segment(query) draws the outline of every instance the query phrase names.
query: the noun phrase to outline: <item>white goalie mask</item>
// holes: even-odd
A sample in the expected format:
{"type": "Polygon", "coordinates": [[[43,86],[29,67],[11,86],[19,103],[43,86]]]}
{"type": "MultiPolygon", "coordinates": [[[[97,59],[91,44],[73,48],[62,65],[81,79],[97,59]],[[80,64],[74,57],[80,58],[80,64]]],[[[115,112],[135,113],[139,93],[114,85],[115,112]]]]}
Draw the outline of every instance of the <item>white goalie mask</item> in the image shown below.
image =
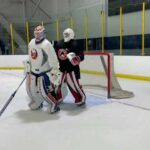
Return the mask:
{"type": "Polygon", "coordinates": [[[42,40],[46,37],[46,31],[44,27],[40,25],[38,26],[34,29],[34,35],[36,42],[40,42],[42,40]]]}
{"type": "Polygon", "coordinates": [[[72,39],[74,39],[75,35],[74,31],[70,28],[68,28],[64,30],[63,34],[64,42],[68,42],[72,39]]]}

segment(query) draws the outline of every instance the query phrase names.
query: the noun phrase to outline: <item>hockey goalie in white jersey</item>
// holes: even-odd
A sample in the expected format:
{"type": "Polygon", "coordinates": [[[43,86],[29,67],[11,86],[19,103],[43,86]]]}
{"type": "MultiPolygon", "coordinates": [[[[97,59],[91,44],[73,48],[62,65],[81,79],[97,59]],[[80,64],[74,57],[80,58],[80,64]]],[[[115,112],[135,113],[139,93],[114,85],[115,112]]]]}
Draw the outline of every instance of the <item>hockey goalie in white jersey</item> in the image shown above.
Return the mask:
{"type": "Polygon", "coordinates": [[[46,101],[49,105],[48,109],[47,109],[49,113],[53,113],[59,111],[58,103],[56,98],[55,89],[54,85],[51,80],[51,70],[53,69],[57,69],[58,67],[58,62],[57,57],[55,53],[55,51],[52,45],[46,38],[45,28],[39,25],[35,28],[34,33],[35,38],[30,41],[29,46],[29,62],[26,66],[27,71],[26,88],[28,94],[31,100],[29,104],[29,106],[32,110],[36,110],[42,108],[43,102],[44,101],[46,101]]]}

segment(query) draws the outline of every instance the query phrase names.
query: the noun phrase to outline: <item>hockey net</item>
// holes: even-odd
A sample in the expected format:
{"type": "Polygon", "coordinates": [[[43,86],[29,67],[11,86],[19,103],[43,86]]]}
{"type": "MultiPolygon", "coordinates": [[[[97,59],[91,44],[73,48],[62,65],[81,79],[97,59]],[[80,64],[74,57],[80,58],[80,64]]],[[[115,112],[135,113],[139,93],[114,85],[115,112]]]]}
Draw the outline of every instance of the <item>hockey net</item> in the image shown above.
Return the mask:
{"type": "Polygon", "coordinates": [[[111,53],[86,53],[85,55],[85,59],[81,65],[81,82],[85,91],[92,90],[96,91],[99,95],[103,95],[108,97],[109,98],[120,99],[133,97],[134,96],[133,92],[127,91],[122,89],[118,81],[114,71],[114,55],[111,53]]]}

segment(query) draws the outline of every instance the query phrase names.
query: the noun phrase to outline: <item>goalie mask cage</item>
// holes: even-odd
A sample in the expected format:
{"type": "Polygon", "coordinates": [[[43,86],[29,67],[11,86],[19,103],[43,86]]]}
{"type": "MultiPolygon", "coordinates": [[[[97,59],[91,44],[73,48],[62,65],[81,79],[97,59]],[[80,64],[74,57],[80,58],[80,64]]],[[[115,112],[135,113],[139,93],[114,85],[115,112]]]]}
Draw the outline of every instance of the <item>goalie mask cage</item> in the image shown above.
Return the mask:
{"type": "Polygon", "coordinates": [[[111,53],[102,53],[98,52],[94,53],[93,52],[91,53],[85,53],[85,59],[81,65],[81,82],[85,91],[91,90],[91,89],[97,92],[98,92],[99,95],[103,95],[108,97],[109,98],[120,99],[125,98],[129,98],[134,96],[133,92],[127,91],[122,89],[118,81],[114,71],[114,55],[111,53]]]}

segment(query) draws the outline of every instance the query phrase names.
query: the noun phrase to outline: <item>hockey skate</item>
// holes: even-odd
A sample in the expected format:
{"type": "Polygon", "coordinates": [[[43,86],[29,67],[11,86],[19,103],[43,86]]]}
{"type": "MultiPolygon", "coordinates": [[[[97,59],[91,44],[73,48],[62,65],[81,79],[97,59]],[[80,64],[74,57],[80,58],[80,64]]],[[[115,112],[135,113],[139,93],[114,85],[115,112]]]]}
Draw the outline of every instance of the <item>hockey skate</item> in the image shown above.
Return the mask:
{"type": "Polygon", "coordinates": [[[85,105],[87,103],[83,102],[79,104],[76,105],[80,107],[85,105]]]}
{"type": "Polygon", "coordinates": [[[86,104],[85,101],[78,101],[80,102],[76,102],[77,106],[80,106],[78,107],[85,105],[86,104]]]}
{"type": "Polygon", "coordinates": [[[59,111],[60,111],[60,107],[56,104],[52,104],[47,108],[47,112],[51,114],[55,113],[59,111]]]}
{"type": "Polygon", "coordinates": [[[37,110],[43,108],[43,103],[38,103],[32,100],[28,105],[31,110],[37,110]]]}

